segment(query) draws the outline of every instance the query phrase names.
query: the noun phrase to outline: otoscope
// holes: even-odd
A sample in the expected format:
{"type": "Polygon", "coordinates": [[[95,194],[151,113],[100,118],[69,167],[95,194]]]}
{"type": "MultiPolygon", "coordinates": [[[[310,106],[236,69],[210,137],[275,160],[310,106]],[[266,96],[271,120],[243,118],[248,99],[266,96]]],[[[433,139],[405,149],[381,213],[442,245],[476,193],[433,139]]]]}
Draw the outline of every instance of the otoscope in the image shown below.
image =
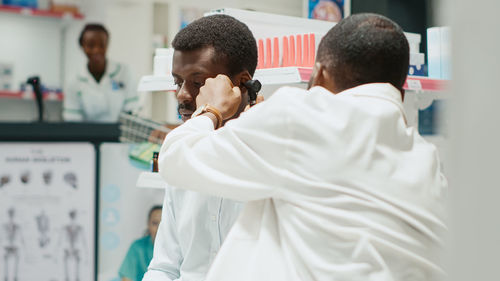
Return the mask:
{"type": "Polygon", "coordinates": [[[256,104],[257,94],[261,89],[262,85],[261,84],[258,80],[249,80],[243,84],[246,89],[247,87],[250,102],[250,106],[252,106],[256,104]]]}
{"type": "Polygon", "coordinates": [[[33,89],[35,95],[38,108],[38,121],[41,122],[43,121],[43,98],[40,80],[39,76],[36,76],[28,78],[27,83],[28,84],[32,85],[33,89]]]}

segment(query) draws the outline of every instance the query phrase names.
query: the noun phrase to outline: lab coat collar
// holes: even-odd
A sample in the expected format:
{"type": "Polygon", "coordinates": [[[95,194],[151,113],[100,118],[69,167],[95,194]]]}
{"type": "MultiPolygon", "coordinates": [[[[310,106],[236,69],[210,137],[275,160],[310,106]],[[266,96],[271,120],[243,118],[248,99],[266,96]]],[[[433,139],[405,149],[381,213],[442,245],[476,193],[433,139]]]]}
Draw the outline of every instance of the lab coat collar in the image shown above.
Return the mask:
{"type": "MultiPolygon", "coordinates": [[[[359,96],[370,97],[387,100],[397,106],[402,114],[406,124],[407,124],[407,119],[405,111],[403,106],[403,102],[401,92],[389,83],[368,83],[370,84],[365,84],[345,90],[335,95],[342,96],[350,95],[359,96]]],[[[331,95],[331,92],[320,86],[313,87],[315,88],[318,87],[329,92],[331,95]]]]}
{"type": "Polygon", "coordinates": [[[87,63],[84,64],[82,69],[81,70],[79,75],[80,77],[79,78],[86,80],[85,82],[93,83],[97,84],[101,84],[103,80],[107,79],[112,74],[117,70],[118,66],[116,63],[108,59],[106,61],[106,68],[102,78],[101,79],[99,83],[96,82],[94,78],[89,71],[87,63]]]}
{"type": "Polygon", "coordinates": [[[402,101],[401,92],[397,90],[394,86],[388,83],[372,83],[368,84],[365,84],[349,89],[343,91],[337,95],[345,95],[352,94],[358,96],[369,96],[387,99],[391,100],[391,101],[402,105],[402,101]]]}

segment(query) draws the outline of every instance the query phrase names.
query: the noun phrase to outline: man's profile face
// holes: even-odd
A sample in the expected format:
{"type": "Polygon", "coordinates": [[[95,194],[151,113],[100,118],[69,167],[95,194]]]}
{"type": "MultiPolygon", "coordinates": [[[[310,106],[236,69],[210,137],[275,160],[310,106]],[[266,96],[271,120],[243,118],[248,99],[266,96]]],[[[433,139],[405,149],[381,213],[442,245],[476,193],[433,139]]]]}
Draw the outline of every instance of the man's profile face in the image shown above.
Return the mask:
{"type": "Polygon", "coordinates": [[[177,89],[176,97],[179,103],[179,107],[178,109],[183,121],[186,121],[190,119],[192,114],[197,108],[196,99],[200,89],[204,84],[206,79],[215,77],[219,74],[228,74],[225,64],[215,63],[213,58],[214,54],[214,48],[209,46],[195,50],[189,51],[182,51],[174,50],[172,72],[177,89]]]}

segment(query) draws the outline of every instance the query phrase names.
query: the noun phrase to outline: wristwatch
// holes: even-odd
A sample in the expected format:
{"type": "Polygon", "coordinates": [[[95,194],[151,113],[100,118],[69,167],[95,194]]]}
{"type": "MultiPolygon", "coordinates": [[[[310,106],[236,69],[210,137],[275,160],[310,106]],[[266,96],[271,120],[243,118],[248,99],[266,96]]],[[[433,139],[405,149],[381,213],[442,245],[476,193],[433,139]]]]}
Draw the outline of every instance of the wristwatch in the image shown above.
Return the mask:
{"type": "Polygon", "coordinates": [[[200,115],[208,112],[213,113],[217,120],[217,126],[214,128],[216,129],[220,128],[222,125],[223,119],[221,113],[214,107],[208,104],[205,104],[205,105],[198,107],[195,112],[194,111],[191,118],[196,117],[200,115]]]}

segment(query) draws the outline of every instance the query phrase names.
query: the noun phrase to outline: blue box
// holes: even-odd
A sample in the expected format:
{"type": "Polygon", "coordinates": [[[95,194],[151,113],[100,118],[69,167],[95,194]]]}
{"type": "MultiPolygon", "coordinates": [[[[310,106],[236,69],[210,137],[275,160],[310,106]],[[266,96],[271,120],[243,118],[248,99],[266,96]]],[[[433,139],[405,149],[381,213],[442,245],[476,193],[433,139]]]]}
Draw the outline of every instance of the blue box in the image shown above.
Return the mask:
{"type": "Polygon", "coordinates": [[[442,116],[444,109],[445,104],[443,100],[434,100],[430,106],[422,110],[419,110],[418,115],[418,130],[421,135],[434,135],[438,134],[441,127],[440,120],[442,116]]]}
{"type": "Polygon", "coordinates": [[[32,8],[37,8],[38,6],[38,0],[3,0],[2,3],[4,5],[21,7],[32,8]]]}
{"type": "Polygon", "coordinates": [[[410,53],[410,64],[409,68],[408,75],[415,76],[426,76],[427,72],[426,70],[425,59],[425,54],[421,53],[410,53]]]}

